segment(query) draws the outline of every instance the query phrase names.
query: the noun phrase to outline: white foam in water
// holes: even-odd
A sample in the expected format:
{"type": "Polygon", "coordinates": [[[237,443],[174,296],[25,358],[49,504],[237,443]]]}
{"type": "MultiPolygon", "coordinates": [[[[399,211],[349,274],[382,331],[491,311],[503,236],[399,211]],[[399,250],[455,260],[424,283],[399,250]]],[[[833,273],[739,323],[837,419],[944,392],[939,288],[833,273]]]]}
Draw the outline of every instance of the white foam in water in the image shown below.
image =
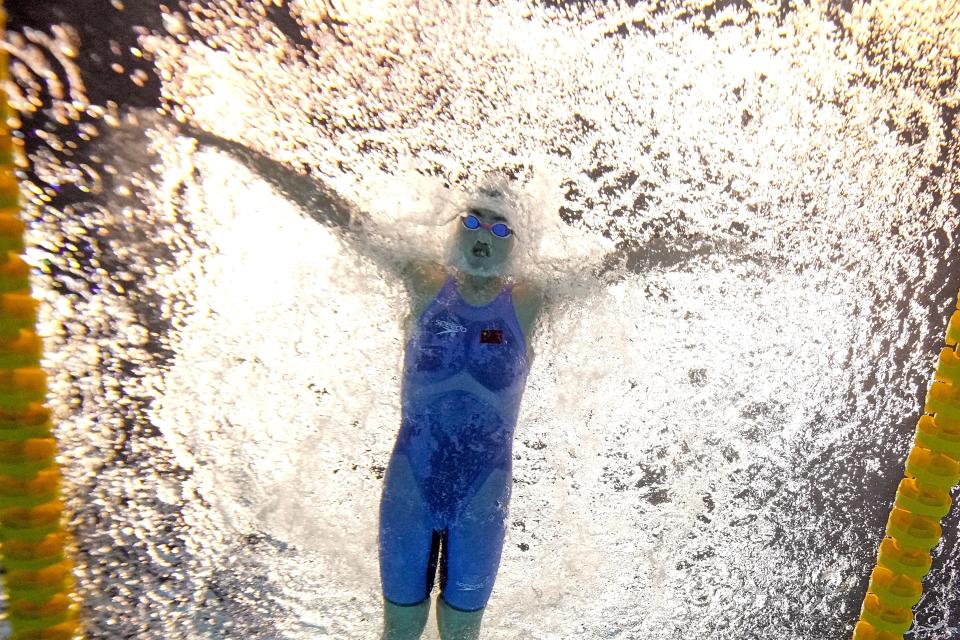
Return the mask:
{"type": "MultiPolygon", "coordinates": [[[[53,181],[92,183],[57,149],[32,155],[33,260],[58,267],[38,279],[70,500],[80,547],[79,570],[92,637],[198,638],[375,638],[382,618],[375,532],[382,476],[398,428],[405,292],[381,262],[416,257],[444,260],[457,209],[489,171],[513,172],[521,208],[516,272],[545,286],[551,302],[532,341],[536,352],[514,440],[514,489],[501,569],[484,621],[484,638],[841,638],[851,633],[958,279],[952,103],[938,59],[960,48],[949,10],[918,3],[831,9],[681,5],[651,9],[613,2],[554,8],[514,1],[479,8],[427,2],[285,3],[278,9],[232,0],[164,9],[163,32],[142,31],[140,44],[162,84],[162,114],[88,105],[109,124],[90,169],[108,185],[68,212],[41,205],[53,181]],[[227,150],[198,142],[178,121],[236,142],[324,184],[349,203],[366,233],[357,237],[320,222],[277,182],[227,150]],[[275,24],[276,11],[294,16],[301,38],[294,42],[275,24]],[[905,26],[896,46],[883,46],[893,24],[905,26]],[[96,265],[73,257],[87,243],[96,265]]],[[[934,640],[956,637],[956,514],[948,518],[913,637],[934,640]]],[[[21,74],[19,99],[29,103],[31,77],[45,77],[36,55],[21,74]]]]}

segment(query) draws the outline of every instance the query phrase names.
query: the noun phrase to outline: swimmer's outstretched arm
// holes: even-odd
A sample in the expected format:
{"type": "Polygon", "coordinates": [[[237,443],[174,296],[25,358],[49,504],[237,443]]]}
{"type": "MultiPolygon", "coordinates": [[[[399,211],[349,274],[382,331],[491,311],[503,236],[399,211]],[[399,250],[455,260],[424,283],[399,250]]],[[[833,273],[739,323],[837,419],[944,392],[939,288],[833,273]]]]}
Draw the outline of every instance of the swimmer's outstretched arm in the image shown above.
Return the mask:
{"type": "Polygon", "coordinates": [[[364,226],[365,215],[346,201],[320,180],[302,174],[260,152],[251,149],[237,142],[225,139],[189,125],[179,125],[180,131],[197,140],[199,145],[219,150],[238,160],[269,183],[285,198],[296,205],[307,215],[319,223],[338,230],[340,237],[349,242],[354,250],[370,259],[381,268],[406,280],[417,271],[414,266],[393,256],[377,241],[375,236],[365,231],[364,226]]]}
{"type": "MultiPolygon", "coordinates": [[[[523,304],[534,317],[558,305],[571,302],[580,302],[597,295],[605,288],[618,280],[619,274],[610,273],[604,268],[607,262],[613,263],[617,255],[612,252],[606,255],[603,260],[585,268],[570,269],[563,273],[556,273],[557,269],[551,276],[527,279],[514,288],[514,298],[523,304]]],[[[518,304],[518,316],[522,312],[520,304],[518,304]]]]}
{"type": "Polygon", "coordinates": [[[343,229],[350,229],[351,221],[356,217],[351,206],[320,181],[299,173],[262,153],[251,149],[237,142],[225,139],[189,125],[179,125],[179,129],[185,134],[197,140],[200,146],[212,147],[228,154],[241,162],[276,188],[284,197],[293,202],[314,219],[322,224],[343,229]]]}

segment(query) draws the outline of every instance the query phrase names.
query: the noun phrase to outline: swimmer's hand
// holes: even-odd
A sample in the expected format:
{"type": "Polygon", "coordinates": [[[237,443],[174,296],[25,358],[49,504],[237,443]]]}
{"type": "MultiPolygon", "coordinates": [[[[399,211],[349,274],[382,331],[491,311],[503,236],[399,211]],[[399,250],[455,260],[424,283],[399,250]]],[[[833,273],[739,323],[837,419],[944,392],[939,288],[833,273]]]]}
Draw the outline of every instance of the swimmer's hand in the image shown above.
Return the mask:
{"type": "Polygon", "coordinates": [[[308,175],[304,175],[258,151],[249,148],[239,142],[228,140],[188,124],[181,124],[177,127],[185,134],[196,139],[199,145],[213,148],[224,152],[243,163],[252,171],[272,185],[282,196],[296,205],[309,216],[321,224],[340,228],[346,231],[359,231],[362,227],[362,216],[345,200],[323,182],[308,175]]]}
{"type": "Polygon", "coordinates": [[[199,145],[219,150],[238,160],[276,189],[284,198],[293,203],[307,216],[323,225],[340,231],[339,236],[349,244],[353,250],[374,262],[378,267],[402,278],[407,265],[380,242],[370,225],[366,225],[363,213],[322,181],[309,175],[305,175],[264,154],[235,141],[225,139],[188,124],[178,124],[178,128],[185,134],[196,139],[199,145]]]}

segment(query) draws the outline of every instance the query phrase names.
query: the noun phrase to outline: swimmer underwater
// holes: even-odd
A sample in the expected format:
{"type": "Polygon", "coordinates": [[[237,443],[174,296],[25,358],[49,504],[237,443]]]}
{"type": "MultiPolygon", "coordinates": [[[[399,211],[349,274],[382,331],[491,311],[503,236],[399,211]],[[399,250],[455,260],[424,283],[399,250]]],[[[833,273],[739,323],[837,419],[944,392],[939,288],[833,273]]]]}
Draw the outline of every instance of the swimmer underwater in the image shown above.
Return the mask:
{"type": "Polygon", "coordinates": [[[516,201],[503,178],[488,182],[458,211],[448,265],[414,259],[392,260],[363,229],[365,221],[353,212],[341,210],[340,225],[356,247],[403,281],[409,298],[401,395],[401,424],[386,472],[381,500],[378,543],[384,611],[382,640],[415,640],[421,637],[428,617],[434,583],[439,582],[437,618],[441,640],[478,640],[481,620],[499,568],[512,481],[512,446],[514,429],[532,355],[528,342],[545,299],[539,289],[510,277],[511,260],[518,240],[516,201]]]}
{"type": "Polygon", "coordinates": [[[483,611],[492,592],[500,560],[512,480],[512,440],[532,354],[529,341],[545,300],[541,289],[511,276],[511,261],[518,239],[516,201],[505,178],[488,181],[458,212],[448,264],[395,258],[364,231],[365,219],[322,184],[296,173],[258,152],[186,125],[181,127],[202,145],[214,147],[236,156],[321,224],[337,228],[356,250],[402,280],[410,299],[401,395],[401,424],[386,472],[380,508],[379,559],[385,612],[381,640],[417,640],[425,629],[433,586],[439,577],[438,622],[441,640],[478,640],[483,611]]]}
{"type": "Polygon", "coordinates": [[[511,470],[513,433],[531,359],[529,340],[544,299],[532,286],[506,276],[517,238],[508,198],[502,189],[482,189],[459,217],[450,266],[413,262],[401,269],[411,302],[403,373],[401,426],[386,474],[380,513],[379,550],[384,602],[383,640],[419,639],[427,619],[435,573],[439,569],[440,594],[437,604],[438,624],[442,640],[472,640],[478,638],[482,614],[492,591],[500,559],[512,479],[511,470]]]}
{"type": "Polygon", "coordinates": [[[439,582],[437,617],[441,640],[478,640],[483,612],[492,592],[500,560],[512,480],[512,445],[517,416],[532,356],[529,341],[545,298],[538,288],[508,276],[518,237],[513,197],[504,178],[487,183],[458,213],[448,265],[413,259],[392,260],[363,229],[365,220],[335,202],[317,203],[329,214],[323,222],[338,224],[357,249],[403,280],[409,299],[401,396],[401,425],[386,471],[380,508],[379,555],[384,607],[382,640],[417,640],[426,626],[435,580],[439,582]]]}

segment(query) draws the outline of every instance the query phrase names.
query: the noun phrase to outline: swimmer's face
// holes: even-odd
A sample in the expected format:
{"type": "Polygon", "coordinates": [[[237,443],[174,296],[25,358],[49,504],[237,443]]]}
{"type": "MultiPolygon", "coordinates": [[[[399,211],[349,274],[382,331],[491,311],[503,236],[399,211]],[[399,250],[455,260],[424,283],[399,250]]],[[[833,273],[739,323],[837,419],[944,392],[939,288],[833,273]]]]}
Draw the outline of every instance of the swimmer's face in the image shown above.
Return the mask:
{"type": "Polygon", "coordinates": [[[492,210],[476,208],[471,208],[463,213],[458,219],[457,244],[456,248],[462,265],[474,273],[495,274],[501,272],[507,263],[516,240],[508,219],[500,213],[492,210]],[[512,232],[506,237],[499,237],[491,227],[498,224],[505,224],[512,232]],[[471,215],[477,218],[481,224],[479,228],[471,229],[464,226],[464,219],[471,215]]]}

